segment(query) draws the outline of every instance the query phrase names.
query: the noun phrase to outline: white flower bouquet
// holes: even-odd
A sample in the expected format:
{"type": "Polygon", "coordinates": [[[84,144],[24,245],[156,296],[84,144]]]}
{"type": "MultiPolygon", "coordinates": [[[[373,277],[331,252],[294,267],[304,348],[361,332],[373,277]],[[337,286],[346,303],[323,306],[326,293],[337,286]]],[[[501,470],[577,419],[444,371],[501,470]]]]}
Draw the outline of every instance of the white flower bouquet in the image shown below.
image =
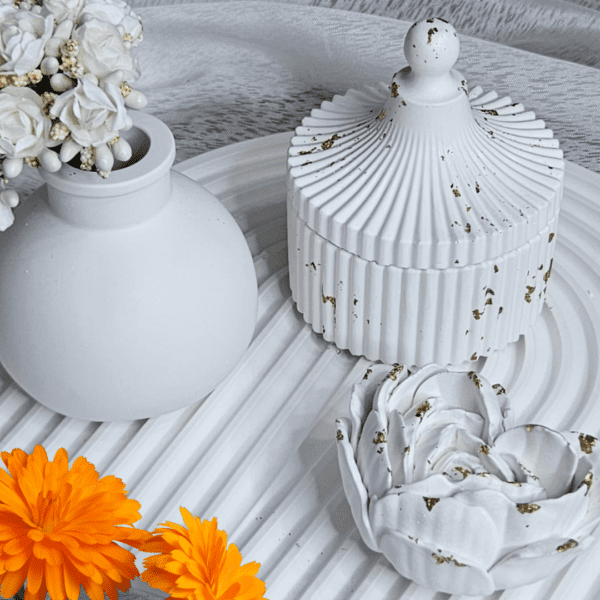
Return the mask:
{"type": "Polygon", "coordinates": [[[338,454],[343,485],[359,532],[368,547],[383,554],[401,574],[426,587],[453,594],[481,595],[533,582],[566,565],[593,542],[592,532],[600,521],[600,490],[597,483],[598,467],[594,436],[571,432],[559,433],[540,425],[513,426],[510,407],[502,385],[489,383],[473,372],[452,372],[433,364],[412,373],[400,366],[372,365],[362,381],[354,387],[350,407],[351,417],[337,420],[338,454]]]}
{"type": "Polygon", "coordinates": [[[141,74],[131,50],[142,40],[142,22],[123,0],[38,0],[38,5],[29,0],[0,0],[0,232],[10,226],[14,220],[12,209],[20,202],[17,192],[9,187],[9,180],[19,176],[25,164],[52,172],[58,171],[63,163],[80,157],[80,168],[97,171],[102,177],[107,177],[114,165],[114,160],[128,161],[132,153],[131,147],[119,134],[133,126],[127,108],[143,108],[146,104],[145,95],[130,86],[141,74]]]}

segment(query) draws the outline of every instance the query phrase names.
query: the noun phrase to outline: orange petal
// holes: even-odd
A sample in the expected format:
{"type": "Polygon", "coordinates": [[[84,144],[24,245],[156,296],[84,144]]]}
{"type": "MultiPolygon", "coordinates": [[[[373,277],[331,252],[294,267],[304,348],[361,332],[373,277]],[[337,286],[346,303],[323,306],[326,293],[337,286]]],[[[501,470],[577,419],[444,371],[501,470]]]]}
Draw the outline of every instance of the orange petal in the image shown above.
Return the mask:
{"type": "Polygon", "coordinates": [[[32,556],[28,566],[27,579],[27,588],[31,593],[36,594],[39,590],[42,583],[44,572],[44,561],[32,556]]]}
{"type": "Polygon", "coordinates": [[[80,574],[72,564],[70,560],[65,560],[62,565],[63,569],[63,577],[66,593],[69,599],[70,600],[78,600],[79,598],[82,578],[80,574]]]}
{"type": "Polygon", "coordinates": [[[4,598],[9,598],[15,595],[24,584],[27,572],[27,567],[26,565],[15,571],[10,571],[5,573],[2,578],[2,584],[0,588],[0,592],[4,598]]]}
{"type": "Polygon", "coordinates": [[[14,555],[4,561],[4,568],[8,571],[18,571],[27,563],[29,559],[29,555],[26,553],[22,553],[20,554],[14,555]]]}
{"type": "Polygon", "coordinates": [[[25,594],[25,600],[42,600],[46,599],[47,589],[44,581],[37,592],[31,592],[28,584],[25,594]]]}
{"type": "Polygon", "coordinates": [[[47,562],[45,565],[45,579],[49,594],[52,600],[66,600],[66,593],[62,576],[62,565],[51,565],[47,562]]]}

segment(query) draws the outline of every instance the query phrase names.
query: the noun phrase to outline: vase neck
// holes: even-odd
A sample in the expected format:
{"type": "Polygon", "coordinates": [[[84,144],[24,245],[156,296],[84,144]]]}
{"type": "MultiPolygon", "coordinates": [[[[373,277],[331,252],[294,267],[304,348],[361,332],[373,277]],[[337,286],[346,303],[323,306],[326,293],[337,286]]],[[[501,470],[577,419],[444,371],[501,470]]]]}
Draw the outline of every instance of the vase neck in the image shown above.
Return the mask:
{"type": "Polygon", "coordinates": [[[133,111],[133,128],[123,134],[133,149],[133,158],[129,165],[111,172],[108,178],[104,179],[97,174],[65,165],[56,173],[42,172],[47,185],[47,200],[52,211],[63,220],[77,226],[89,228],[109,228],[134,226],[149,218],[162,209],[169,200],[171,183],[170,170],[175,157],[175,143],[172,133],[166,125],[151,115],[133,111]]]}
{"type": "MultiPolygon", "coordinates": [[[[59,185],[48,182],[47,191],[47,201],[53,212],[61,219],[75,226],[97,229],[108,228],[130,227],[145,221],[161,210],[169,200],[171,183],[170,170],[168,170],[158,179],[153,178],[147,185],[121,193],[116,188],[113,194],[102,196],[87,195],[84,189],[79,193],[67,192],[59,185]]],[[[85,174],[98,178],[97,174],[87,173],[85,174]]]]}

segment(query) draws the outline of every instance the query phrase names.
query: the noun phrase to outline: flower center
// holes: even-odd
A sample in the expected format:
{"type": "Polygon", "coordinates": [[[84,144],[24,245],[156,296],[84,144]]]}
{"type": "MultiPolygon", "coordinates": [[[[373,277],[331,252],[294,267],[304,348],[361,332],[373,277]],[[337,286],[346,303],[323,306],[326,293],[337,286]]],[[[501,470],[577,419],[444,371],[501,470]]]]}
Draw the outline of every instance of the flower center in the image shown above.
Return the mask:
{"type": "Polygon", "coordinates": [[[59,522],[59,510],[58,499],[54,492],[50,491],[43,497],[41,491],[38,497],[38,516],[39,514],[38,524],[43,533],[49,534],[52,533],[54,526],[59,522]]]}

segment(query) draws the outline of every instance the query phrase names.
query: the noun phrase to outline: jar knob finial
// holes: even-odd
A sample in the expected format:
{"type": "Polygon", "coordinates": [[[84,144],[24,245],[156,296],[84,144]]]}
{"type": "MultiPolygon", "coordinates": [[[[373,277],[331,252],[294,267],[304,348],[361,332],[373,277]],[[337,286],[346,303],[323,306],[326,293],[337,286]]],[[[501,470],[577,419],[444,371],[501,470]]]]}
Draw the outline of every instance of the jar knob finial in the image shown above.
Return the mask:
{"type": "Polygon", "coordinates": [[[430,18],[413,24],[407,33],[404,44],[404,54],[411,68],[403,73],[405,81],[417,96],[434,101],[455,95],[457,89],[451,76],[451,72],[459,56],[460,42],[454,27],[445,20],[438,18],[430,18]]]}

